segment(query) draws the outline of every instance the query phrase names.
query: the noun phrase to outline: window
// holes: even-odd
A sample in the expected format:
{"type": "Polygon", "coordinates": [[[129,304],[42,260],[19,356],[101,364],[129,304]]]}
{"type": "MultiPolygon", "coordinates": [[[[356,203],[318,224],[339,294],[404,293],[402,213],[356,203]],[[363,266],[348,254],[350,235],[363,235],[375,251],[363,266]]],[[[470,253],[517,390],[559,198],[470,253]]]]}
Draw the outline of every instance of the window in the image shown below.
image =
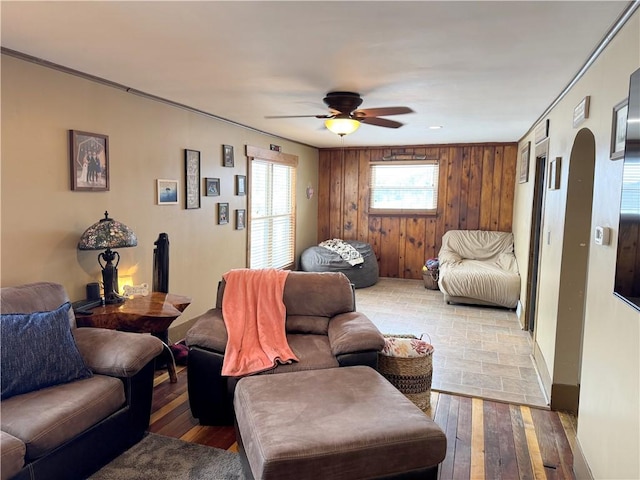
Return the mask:
{"type": "Polygon", "coordinates": [[[621,199],[621,207],[620,212],[621,216],[631,215],[640,216],[640,164],[625,161],[623,168],[623,181],[621,199]]]}
{"type": "Polygon", "coordinates": [[[437,160],[422,162],[376,162],[371,164],[370,187],[370,213],[414,213],[433,214],[437,211],[438,179],[439,168],[437,160]]]}
{"type": "Polygon", "coordinates": [[[295,164],[281,163],[277,161],[255,158],[251,159],[249,186],[250,190],[249,227],[250,233],[249,268],[289,268],[294,265],[295,247],[295,184],[296,168],[295,164]]]}

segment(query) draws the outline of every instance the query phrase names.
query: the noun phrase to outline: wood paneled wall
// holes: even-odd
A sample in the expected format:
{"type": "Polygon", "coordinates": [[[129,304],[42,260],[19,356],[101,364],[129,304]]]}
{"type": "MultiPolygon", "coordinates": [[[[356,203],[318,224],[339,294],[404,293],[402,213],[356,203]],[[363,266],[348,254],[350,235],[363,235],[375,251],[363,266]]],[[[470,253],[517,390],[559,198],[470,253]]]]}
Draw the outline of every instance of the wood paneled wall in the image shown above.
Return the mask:
{"type": "Polygon", "coordinates": [[[440,247],[442,235],[452,229],[511,231],[512,223],[514,184],[516,176],[517,143],[475,144],[372,148],[321,149],[319,154],[318,217],[318,241],[334,238],[364,241],[372,245],[380,265],[380,276],[418,279],[422,278],[421,268],[427,258],[436,257],[440,247]],[[382,160],[384,156],[392,154],[405,155],[416,154],[439,160],[439,189],[437,214],[433,216],[417,215],[373,215],[368,213],[369,191],[369,162],[382,160]]]}

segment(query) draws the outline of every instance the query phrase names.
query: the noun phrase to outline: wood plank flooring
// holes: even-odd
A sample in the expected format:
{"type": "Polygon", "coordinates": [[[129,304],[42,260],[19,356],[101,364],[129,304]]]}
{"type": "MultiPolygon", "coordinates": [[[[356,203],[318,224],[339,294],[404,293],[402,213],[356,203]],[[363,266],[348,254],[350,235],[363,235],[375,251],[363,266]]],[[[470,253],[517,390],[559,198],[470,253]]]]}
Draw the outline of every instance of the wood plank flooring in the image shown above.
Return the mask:
{"type": "MultiPolygon", "coordinates": [[[[441,466],[439,476],[440,480],[459,479],[487,480],[542,479],[554,480],[574,479],[572,445],[575,440],[576,418],[567,414],[525,406],[491,401],[475,398],[432,392],[430,414],[446,434],[448,440],[447,455],[441,466]]],[[[154,382],[154,395],[150,428],[151,432],[192,442],[224,449],[236,450],[235,437],[233,427],[202,427],[191,415],[188,402],[186,367],[178,367],[178,383],[171,384],[167,374],[158,372],[154,382]]]]}

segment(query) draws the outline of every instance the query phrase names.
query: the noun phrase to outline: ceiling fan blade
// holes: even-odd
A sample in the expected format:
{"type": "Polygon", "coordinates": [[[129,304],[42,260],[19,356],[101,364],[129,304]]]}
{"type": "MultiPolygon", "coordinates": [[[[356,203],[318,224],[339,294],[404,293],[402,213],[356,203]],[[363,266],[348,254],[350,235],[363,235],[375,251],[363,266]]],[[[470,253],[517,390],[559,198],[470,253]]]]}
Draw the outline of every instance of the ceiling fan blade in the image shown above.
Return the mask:
{"type": "Polygon", "coordinates": [[[330,118],[333,116],[324,114],[322,115],[285,115],[265,116],[264,118],[268,119],[285,118],[330,118]]]}
{"type": "Polygon", "coordinates": [[[404,125],[402,123],[395,121],[382,118],[374,117],[366,117],[359,120],[362,121],[360,122],[372,125],[390,128],[398,128],[404,125]]]}
{"type": "Polygon", "coordinates": [[[355,111],[353,115],[357,116],[361,115],[367,117],[387,116],[392,115],[406,114],[415,112],[411,108],[402,106],[398,106],[396,107],[384,107],[380,108],[360,109],[355,111]]]}

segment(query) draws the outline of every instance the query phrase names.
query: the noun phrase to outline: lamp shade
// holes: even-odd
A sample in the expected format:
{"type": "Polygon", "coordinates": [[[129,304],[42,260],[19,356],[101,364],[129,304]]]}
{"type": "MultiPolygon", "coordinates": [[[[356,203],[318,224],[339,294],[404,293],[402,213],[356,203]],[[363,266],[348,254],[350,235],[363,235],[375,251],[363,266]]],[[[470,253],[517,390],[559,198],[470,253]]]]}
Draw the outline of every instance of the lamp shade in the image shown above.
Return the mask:
{"type": "Polygon", "coordinates": [[[83,250],[98,250],[114,248],[133,247],[137,245],[137,238],[134,232],[127,226],[108,217],[108,212],[105,211],[105,217],[85,230],[78,244],[78,249],[83,250]]]}
{"type": "Polygon", "coordinates": [[[326,119],[325,124],[326,128],[332,132],[340,136],[347,135],[356,131],[360,126],[360,121],[349,117],[348,115],[339,115],[334,118],[326,119]]]}

